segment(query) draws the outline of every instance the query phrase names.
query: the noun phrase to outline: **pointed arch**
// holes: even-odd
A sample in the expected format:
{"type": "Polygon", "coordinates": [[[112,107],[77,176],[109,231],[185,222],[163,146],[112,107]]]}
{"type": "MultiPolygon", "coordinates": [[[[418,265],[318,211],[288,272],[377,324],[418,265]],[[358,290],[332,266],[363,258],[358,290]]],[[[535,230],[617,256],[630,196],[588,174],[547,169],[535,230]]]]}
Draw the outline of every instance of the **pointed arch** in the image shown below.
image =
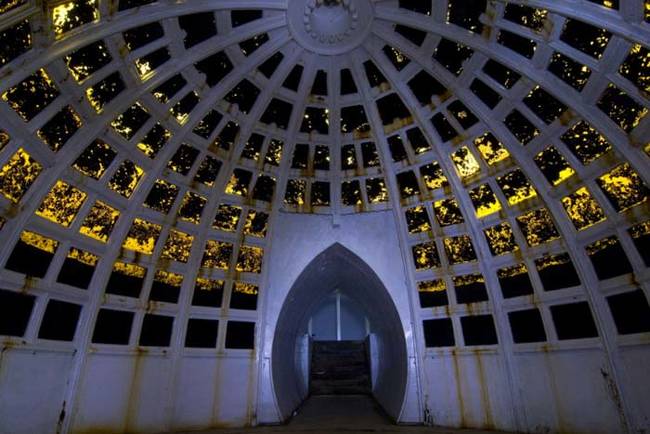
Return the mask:
{"type": "Polygon", "coordinates": [[[284,303],[275,329],[272,353],[272,376],[278,406],[282,416],[285,420],[305,398],[305,392],[300,384],[295,354],[297,341],[314,308],[336,288],[357,302],[365,311],[373,331],[378,336],[378,351],[379,357],[377,381],[373,390],[373,395],[391,417],[398,419],[406,391],[408,363],[406,343],[403,326],[394,303],[387,289],[372,268],[354,253],[339,243],[335,243],[316,256],[305,268],[293,284],[284,303]]]}

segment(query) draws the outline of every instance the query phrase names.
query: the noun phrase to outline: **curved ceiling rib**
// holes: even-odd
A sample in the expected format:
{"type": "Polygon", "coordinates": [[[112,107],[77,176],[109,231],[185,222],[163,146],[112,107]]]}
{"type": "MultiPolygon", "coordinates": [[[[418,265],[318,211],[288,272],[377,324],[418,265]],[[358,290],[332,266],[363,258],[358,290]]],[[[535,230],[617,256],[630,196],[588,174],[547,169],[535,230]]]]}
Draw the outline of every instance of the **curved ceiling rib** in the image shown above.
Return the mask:
{"type": "MultiPolygon", "coordinates": [[[[263,344],[259,331],[265,315],[263,300],[272,289],[269,268],[274,231],[292,213],[332,216],[334,228],[341,219],[364,213],[387,215],[396,222],[414,323],[420,324],[415,338],[421,354],[455,355],[458,348],[503,351],[508,371],[516,371],[513,312],[533,312],[543,335],[528,344],[563,350],[577,343],[564,338],[554,308],[576,304],[595,324],[580,337],[582,345],[605,348],[607,365],[618,384],[623,364],[618,351],[620,334],[611,296],[648,293],[650,182],[650,5],[649,1],[547,0],[342,0],[76,0],[56,1],[14,0],[0,4],[0,310],[5,297],[27,297],[36,303],[23,331],[4,333],[13,344],[35,349],[74,348],[74,373],[65,399],[74,407],[83,383],[85,365],[93,352],[136,354],[144,348],[171,358],[176,376],[184,354],[211,349],[225,357],[263,344]],[[193,348],[192,329],[203,320],[246,324],[247,348],[230,348],[222,330],[206,348],[193,348]],[[72,336],[50,340],[42,325],[51,301],[80,307],[72,336]],[[131,317],[128,336],[101,337],[103,320],[116,312],[131,317]],[[494,336],[473,344],[463,321],[478,316],[492,323],[494,336]],[[165,345],[147,345],[147,323],[171,320],[165,345]],[[430,326],[448,322],[446,341],[431,340],[430,326]]],[[[630,401],[622,403],[627,418],[633,420],[630,401]]],[[[509,382],[512,396],[521,392],[509,382]]]]}

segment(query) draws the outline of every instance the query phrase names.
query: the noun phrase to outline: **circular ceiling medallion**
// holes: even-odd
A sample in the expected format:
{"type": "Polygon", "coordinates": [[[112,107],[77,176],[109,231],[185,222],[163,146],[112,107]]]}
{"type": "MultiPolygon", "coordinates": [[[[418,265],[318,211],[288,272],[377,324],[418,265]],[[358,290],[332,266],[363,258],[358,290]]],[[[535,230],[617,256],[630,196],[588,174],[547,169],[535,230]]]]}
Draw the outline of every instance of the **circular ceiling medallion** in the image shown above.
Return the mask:
{"type": "Polygon", "coordinates": [[[362,43],[369,31],[373,16],[373,8],[370,0],[290,0],[287,13],[288,22],[293,36],[302,46],[311,51],[321,54],[333,55],[345,53],[362,43]]]}

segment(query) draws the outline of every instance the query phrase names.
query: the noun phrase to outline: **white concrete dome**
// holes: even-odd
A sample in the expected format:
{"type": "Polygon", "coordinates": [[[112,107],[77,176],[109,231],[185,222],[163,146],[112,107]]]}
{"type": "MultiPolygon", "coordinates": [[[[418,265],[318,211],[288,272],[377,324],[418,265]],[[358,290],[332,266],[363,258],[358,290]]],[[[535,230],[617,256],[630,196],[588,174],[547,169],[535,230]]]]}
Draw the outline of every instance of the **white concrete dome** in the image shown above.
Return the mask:
{"type": "Polygon", "coordinates": [[[361,304],[379,344],[375,398],[397,422],[535,432],[642,432],[650,430],[650,211],[650,0],[0,0],[0,433],[152,432],[283,422],[306,395],[295,352],[308,315],[331,290],[341,290],[361,304]]]}

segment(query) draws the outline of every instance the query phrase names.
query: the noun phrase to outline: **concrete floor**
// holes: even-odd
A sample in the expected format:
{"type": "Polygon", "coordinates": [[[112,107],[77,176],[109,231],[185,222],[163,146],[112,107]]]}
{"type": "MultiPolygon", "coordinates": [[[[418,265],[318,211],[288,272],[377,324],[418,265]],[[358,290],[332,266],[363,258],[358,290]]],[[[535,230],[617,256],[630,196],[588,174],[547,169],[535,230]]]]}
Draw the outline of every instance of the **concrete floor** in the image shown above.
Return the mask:
{"type": "Polygon", "coordinates": [[[456,433],[479,434],[495,434],[497,431],[469,430],[462,430],[417,426],[401,426],[393,425],[373,399],[366,396],[315,396],[308,399],[287,425],[250,428],[230,429],[221,429],[189,432],[184,434],[246,434],[269,433],[318,434],[330,434],[335,432],[356,433],[376,432],[389,434],[394,433],[423,434],[452,434],[456,433]]]}

